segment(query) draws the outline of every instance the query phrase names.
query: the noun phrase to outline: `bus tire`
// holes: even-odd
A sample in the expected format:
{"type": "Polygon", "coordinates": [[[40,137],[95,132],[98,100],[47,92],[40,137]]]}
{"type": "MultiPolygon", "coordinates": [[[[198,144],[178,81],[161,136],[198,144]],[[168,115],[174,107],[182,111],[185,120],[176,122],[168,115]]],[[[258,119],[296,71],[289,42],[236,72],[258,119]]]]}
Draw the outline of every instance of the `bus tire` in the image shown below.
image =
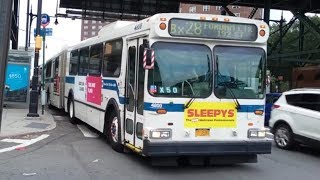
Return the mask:
{"type": "Polygon", "coordinates": [[[106,132],[108,140],[112,148],[113,149],[117,152],[121,153],[124,151],[124,147],[121,143],[121,124],[119,119],[115,111],[112,111],[111,114],[110,113],[107,123],[108,121],[108,125],[107,132],[106,132]]]}
{"type": "Polygon", "coordinates": [[[70,99],[69,97],[68,104],[68,109],[69,121],[73,124],[77,124],[78,122],[78,120],[75,116],[75,110],[74,101],[72,97],[70,99]]]}
{"type": "Polygon", "coordinates": [[[50,98],[50,94],[48,90],[47,92],[47,102],[46,102],[48,109],[52,109],[53,107],[51,104],[50,98]]]}

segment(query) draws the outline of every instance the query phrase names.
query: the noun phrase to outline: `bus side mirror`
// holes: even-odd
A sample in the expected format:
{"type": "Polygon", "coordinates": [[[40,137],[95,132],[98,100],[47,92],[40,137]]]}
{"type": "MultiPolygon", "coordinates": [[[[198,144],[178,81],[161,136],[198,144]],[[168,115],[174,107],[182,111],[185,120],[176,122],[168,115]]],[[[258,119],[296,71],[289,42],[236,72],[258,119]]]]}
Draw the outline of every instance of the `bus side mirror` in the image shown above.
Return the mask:
{"type": "Polygon", "coordinates": [[[144,69],[154,69],[154,49],[146,48],[144,49],[143,60],[143,65],[144,69]]]}

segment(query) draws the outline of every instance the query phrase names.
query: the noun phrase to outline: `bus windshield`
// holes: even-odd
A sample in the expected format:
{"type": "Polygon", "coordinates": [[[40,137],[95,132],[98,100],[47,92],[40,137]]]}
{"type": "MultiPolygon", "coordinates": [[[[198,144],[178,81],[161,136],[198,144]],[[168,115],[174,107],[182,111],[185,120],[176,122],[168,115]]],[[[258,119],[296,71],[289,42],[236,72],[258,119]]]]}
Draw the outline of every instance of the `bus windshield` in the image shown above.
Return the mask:
{"type": "Polygon", "coordinates": [[[179,43],[159,42],[155,42],[152,47],[155,51],[155,62],[154,69],[148,71],[148,90],[151,95],[159,97],[207,97],[212,94],[212,61],[210,48],[204,45],[179,43]]]}
{"type": "Polygon", "coordinates": [[[215,86],[214,91],[216,96],[221,99],[225,98],[228,99],[232,99],[232,92],[236,99],[259,99],[264,98],[264,83],[265,54],[264,50],[260,48],[241,47],[221,46],[216,46],[214,49],[214,55],[216,64],[215,75],[215,86]]]}

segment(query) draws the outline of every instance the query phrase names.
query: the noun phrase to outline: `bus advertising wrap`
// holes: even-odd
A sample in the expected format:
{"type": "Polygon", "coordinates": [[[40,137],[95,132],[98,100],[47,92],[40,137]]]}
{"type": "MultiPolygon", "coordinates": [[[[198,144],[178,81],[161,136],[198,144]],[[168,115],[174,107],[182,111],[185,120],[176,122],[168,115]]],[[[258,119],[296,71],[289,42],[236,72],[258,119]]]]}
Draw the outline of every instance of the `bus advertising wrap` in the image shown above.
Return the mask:
{"type": "Polygon", "coordinates": [[[235,104],[232,102],[222,102],[224,103],[216,102],[194,102],[189,108],[185,109],[184,114],[184,126],[187,128],[231,128],[236,127],[236,123],[237,111],[235,108],[235,104]]]}

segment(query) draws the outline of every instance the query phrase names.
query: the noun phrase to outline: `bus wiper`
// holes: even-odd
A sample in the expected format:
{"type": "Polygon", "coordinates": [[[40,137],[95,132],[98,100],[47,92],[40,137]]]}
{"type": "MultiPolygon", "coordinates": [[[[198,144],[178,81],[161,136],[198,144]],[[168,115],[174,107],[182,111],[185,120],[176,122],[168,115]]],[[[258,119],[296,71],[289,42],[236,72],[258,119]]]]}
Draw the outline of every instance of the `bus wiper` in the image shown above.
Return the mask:
{"type": "MultiPolygon", "coordinates": [[[[232,88],[229,88],[227,84],[231,83],[229,82],[222,82],[221,85],[222,85],[227,89],[229,90],[232,97],[236,105],[236,109],[238,110],[241,109],[241,106],[238,100],[231,89],[232,88]]],[[[216,56],[216,69],[218,76],[222,77],[222,76],[218,68],[219,67],[218,64],[218,57],[216,54],[215,58],[216,56]]]]}
{"type": "Polygon", "coordinates": [[[186,109],[190,107],[194,101],[195,99],[194,95],[186,104],[184,107],[184,109],[186,109]]]}
{"type": "Polygon", "coordinates": [[[228,82],[222,82],[221,85],[222,83],[224,87],[229,90],[232,97],[235,102],[236,106],[237,111],[238,110],[241,109],[241,106],[238,100],[231,89],[231,87],[230,89],[227,85],[228,82]]]}

